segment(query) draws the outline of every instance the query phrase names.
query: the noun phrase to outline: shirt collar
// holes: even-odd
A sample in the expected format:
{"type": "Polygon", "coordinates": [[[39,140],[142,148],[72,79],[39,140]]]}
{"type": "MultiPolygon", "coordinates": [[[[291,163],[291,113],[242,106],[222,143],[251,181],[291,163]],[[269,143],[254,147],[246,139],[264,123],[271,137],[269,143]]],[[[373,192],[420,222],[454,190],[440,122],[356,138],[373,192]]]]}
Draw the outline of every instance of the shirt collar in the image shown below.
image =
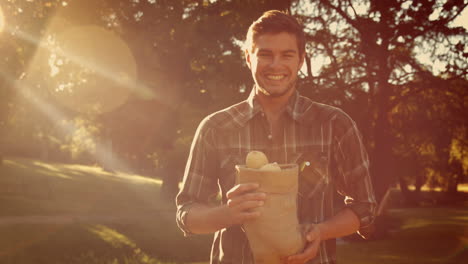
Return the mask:
{"type": "MultiPolygon", "coordinates": [[[[255,85],[251,91],[246,101],[248,105],[248,112],[244,115],[243,124],[251,119],[256,115],[263,112],[263,110],[256,96],[255,91],[255,85]]],[[[303,114],[298,111],[299,107],[298,106],[300,95],[296,89],[289,99],[288,103],[286,107],[286,112],[290,117],[296,121],[300,121],[303,114]]]]}

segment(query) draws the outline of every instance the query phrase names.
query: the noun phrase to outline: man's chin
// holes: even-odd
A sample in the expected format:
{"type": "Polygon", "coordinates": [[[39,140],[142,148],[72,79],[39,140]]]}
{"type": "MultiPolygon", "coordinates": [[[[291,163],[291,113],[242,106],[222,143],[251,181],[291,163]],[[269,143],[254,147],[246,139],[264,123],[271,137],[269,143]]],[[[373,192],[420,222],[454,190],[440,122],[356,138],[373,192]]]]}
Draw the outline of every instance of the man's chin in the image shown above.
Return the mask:
{"type": "Polygon", "coordinates": [[[282,97],[289,93],[293,88],[294,90],[294,85],[291,85],[291,86],[283,88],[270,89],[260,88],[260,91],[265,95],[272,98],[277,98],[282,97]]]}
{"type": "Polygon", "coordinates": [[[288,92],[288,90],[286,90],[282,92],[274,92],[269,94],[270,97],[274,98],[278,98],[283,96],[287,94],[288,92]]]}

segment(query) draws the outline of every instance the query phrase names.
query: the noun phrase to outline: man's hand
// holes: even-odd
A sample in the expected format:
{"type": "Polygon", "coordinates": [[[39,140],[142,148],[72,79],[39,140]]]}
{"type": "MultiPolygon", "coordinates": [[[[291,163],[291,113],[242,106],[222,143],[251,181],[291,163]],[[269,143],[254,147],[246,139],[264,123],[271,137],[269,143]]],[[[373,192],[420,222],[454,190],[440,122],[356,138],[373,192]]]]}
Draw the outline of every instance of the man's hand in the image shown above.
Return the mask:
{"type": "Polygon", "coordinates": [[[295,255],[289,256],[286,261],[287,264],[303,264],[312,259],[315,258],[318,252],[320,243],[322,239],[321,238],[321,232],[320,228],[318,224],[312,224],[307,226],[305,231],[306,245],[302,252],[295,255]]]}
{"type": "Polygon", "coordinates": [[[306,246],[302,252],[288,257],[284,262],[288,264],[302,264],[316,257],[318,253],[320,242],[323,241],[334,238],[342,237],[353,233],[357,231],[360,225],[359,217],[349,208],[344,208],[331,218],[318,224],[305,225],[304,232],[306,240],[306,246]]]}
{"type": "Polygon", "coordinates": [[[233,225],[243,224],[245,221],[256,218],[260,215],[259,211],[255,209],[263,205],[266,195],[256,191],[259,187],[259,185],[255,183],[249,183],[247,184],[240,184],[235,186],[227,192],[227,204],[216,206],[209,206],[205,204],[195,203],[189,208],[186,218],[186,225],[187,229],[196,234],[205,234],[212,233],[221,229],[229,227],[233,225]]]}
{"type": "Polygon", "coordinates": [[[246,183],[244,184],[239,184],[235,186],[227,192],[226,196],[228,200],[227,203],[227,216],[229,217],[230,221],[229,225],[234,225],[243,224],[245,221],[259,217],[260,213],[256,208],[263,206],[266,195],[265,193],[257,192],[255,191],[258,189],[259,185],[255,183],[246,183]]]}

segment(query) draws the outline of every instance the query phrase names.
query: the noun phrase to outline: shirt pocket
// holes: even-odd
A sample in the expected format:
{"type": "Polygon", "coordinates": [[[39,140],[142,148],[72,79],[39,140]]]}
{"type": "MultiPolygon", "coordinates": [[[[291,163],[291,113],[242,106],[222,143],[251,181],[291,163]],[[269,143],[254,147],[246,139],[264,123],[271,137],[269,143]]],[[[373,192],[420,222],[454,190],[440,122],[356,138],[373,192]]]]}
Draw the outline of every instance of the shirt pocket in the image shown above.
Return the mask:
{"type": "Polygon", "coordinates": [[[309,199],[314,196],[324,191],[326,186],[329,184],[328,161],[328,155],[326,152],[316,151],[317,152],[312,152],[296,153],[297,159],[296,163],[297,163],[299,167],[299,194],[302,198],[309,199]]]}

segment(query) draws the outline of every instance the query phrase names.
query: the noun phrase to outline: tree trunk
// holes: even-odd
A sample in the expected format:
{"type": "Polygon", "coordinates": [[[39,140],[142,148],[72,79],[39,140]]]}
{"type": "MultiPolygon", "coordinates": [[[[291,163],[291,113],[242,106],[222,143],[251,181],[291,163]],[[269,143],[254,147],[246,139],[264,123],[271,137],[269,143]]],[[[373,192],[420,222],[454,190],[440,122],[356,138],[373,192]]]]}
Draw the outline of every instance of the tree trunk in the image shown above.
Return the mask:
{"type": "Polygon", "coordinates": [[[404,203],[407,205],[413,205],[417,204],[419,198],[417,193],[418,192],[409,190],[407,181],[402,177],[401,176],[397,178],[399,179],[399,184],[402,195],[404,199],[404,203]]]}
{"type": "Polygon", "coordinates": [[[396,178],[392,170],[394,162],[393,163],[392,146],[393,142],[391,132],[391,126],[388,117],[390,110],[390,104],[389,100],[390,96],[390,87],[387,81],[388,79],[388,75],[384,70],[380,70],[385,72],[379,73],[379,90],[377,95],[375,108],[377,112],[376,124],[374,130],[375,147],[374,148],[372,158],[373,158],[372,165],[372,177],[377,201],[380,202],[390,185],[395,182],[396,178]]]}
{"type": "Polygon", "coordinates": [[[305,61],[307,68],[307,77],[311,79],[313,78],[312,71],[311,58],[308,56],[305,57],[305,61]]]}
{"type": "Polygon", "coordinates": [[[449,167],[449,171],[453,175],[449,177],[448,183],[447,194],[452,195],[454,195],[458,193],[458,184],[462,182],[463,178],[464,177],[462,164],[458,162],[453,163],[455,164],[450,164],[449,167]]]}
{"type": "MultiPolygon", "coordinates": [[[[391,103],[390,99],[392,94],[392,87],[389,82],[391,71],[390,66],[390,54],[389,50],[391,37],[393,34],[393,29],[389,28],[387,23],[392,17],[388,9],[381,9],[382,19],[379,25],[382,43],[374,45],[372,49],[364,51],[369,58],[375,61],[376,68],[375,68],[377,84],[373,102],[373,109],[377,115],[375,122],[374,133],[373,132],[375,146],[373,151],[372,176],[377,202],[381,201],[387,190],[396,180],[393,170],[395,162],[393,156],[393,139],[391,131],[391,124],[389,119],[389,115],[391,111],[391,103]]],[[[360,35],[365,36],[365,27],[360,35]]],[[[378,41],[377,40],[370,38],[374,41],[378,41]]]]}

